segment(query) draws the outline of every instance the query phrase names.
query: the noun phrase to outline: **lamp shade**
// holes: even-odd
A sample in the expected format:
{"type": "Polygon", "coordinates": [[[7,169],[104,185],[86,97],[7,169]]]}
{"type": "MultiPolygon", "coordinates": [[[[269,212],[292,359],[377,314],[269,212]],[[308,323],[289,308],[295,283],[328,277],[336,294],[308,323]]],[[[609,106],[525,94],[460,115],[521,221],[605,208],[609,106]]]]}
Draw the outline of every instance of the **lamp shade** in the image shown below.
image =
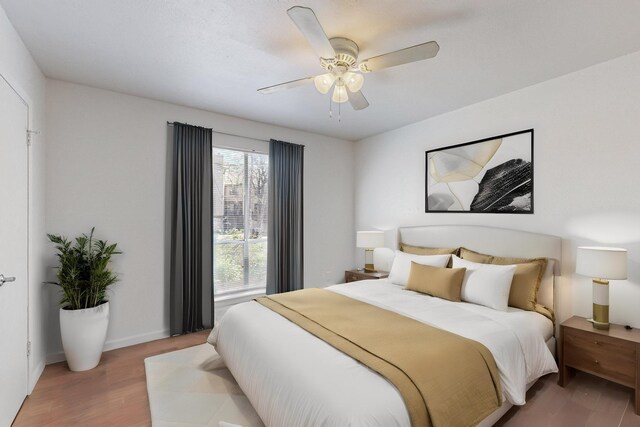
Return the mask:
{"type": "Polygon", "coordinates": [[[336,83],[333,93],[332,97],[332,101],[336,103],[343,103],[348,101],[349,100],[346,88],[343,82],[340,84],[336,83]]]}
{"type": "Polygon", "coordinates": [[[350,72],[344,73],[344,80],[346,85],[351,92],[355,92],[359,91],[362,87],[364,82],[364,78],[361,74],[350,72]]]}
{"type": "Polygon", "coordinates": [[[314,83],[316,88],[321,94],[325,94],[329,92],[335,81],[334,75],[330,73],[325,74],[316,76],[314,79],[314,83]]]}
{"type": "Polygon", "coordinates": [[[357,231],[357,248],[364,248],[368,249],[382,247],[384,246],[384,232],[380,231],[357,231]]]}
{"type": "Polygon", "coordinates": [[[604,247],[578,247],[577,251],[576,272],[578,274],[594,278],[617,280],[622,280],[627,278],[627,249],[604,247]]]}

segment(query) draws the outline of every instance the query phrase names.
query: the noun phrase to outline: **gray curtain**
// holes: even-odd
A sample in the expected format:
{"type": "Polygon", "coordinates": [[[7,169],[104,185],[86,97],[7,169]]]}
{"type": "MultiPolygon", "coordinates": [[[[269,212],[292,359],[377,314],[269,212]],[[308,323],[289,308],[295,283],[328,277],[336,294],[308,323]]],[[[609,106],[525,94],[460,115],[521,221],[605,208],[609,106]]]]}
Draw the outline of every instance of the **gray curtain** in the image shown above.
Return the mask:
{"type": "Polygon", "coordinates": [[[171,335],[197,331],[213,325],[212,194],[212,130],[174,122],[172,171],[170,278],[170,331],[171,335]]]}
{"type": "Polygon", "coordinates": [[[266,294],[279,293],[302,289],[304,285],[303,280],[303,168],[304,146],[275,140],[271,140],[269,148],[269,185],[267,279],[266,294]]]}

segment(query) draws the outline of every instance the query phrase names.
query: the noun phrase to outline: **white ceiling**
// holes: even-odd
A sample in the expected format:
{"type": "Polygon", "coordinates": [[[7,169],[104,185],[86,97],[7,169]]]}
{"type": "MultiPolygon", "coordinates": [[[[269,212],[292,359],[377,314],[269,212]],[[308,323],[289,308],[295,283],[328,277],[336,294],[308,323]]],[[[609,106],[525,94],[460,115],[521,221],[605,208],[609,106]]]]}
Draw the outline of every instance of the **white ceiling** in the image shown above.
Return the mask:
{"type": "Polygon", "coordinates": [[[640,1],[634,0],[454,0],[277,0],[0,0],[9,18],[46,76],[336,137],[356,140],[484,100],[638,50],[640,50],[640,1]],[[328,117],[329,95],[319,95],[311,85],[269,95],[258,94],[255,89],[323,72],[316,57],[285,11],[295,4],[312,7],[329,37],[346,36],[359,43],[362,59],[436,39],[441,47],[437,58],[368,74],[362,90],[372,106],[357,112],[342,104],[342,122],[328,117]]]}

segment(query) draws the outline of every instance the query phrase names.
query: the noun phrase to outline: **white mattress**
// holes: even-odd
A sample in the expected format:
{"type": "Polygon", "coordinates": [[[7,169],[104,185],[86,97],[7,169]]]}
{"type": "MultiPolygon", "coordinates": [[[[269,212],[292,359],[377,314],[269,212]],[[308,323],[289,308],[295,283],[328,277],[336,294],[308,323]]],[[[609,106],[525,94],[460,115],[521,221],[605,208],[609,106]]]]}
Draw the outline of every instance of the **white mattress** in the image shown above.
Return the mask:
{"type": "MultiPolygon", "coordinates": [[[[210,339],[256,410],[267,426],[306,425],[343,426],[410,426],[410,420],[401,396],[395,387],[383,377],[258,303],[251,301],[230,308],[211,334],[210,339]]],[[[540,314],[516,309],[503,312],[467,303],[455,303],[405,290],[384,280],[373,280],[332,286],[327,289],[391,310],[482,343],[491,351],[498,367],[504,395],[509,402],[518,405],[524,404],[527,384],[546,374],[557,371],[557,366],[545,342],[553,331],[552,322],[540,314]]]]}

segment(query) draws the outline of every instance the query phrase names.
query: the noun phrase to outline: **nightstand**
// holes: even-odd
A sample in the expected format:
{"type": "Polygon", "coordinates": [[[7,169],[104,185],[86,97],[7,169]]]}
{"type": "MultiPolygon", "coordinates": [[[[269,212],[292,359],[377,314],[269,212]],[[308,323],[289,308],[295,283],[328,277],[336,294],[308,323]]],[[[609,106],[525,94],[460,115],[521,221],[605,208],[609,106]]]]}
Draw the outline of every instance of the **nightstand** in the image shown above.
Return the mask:
{"type": "Polygon", "coordinates": [[[640,329],[626,330],[623,326],[611,324],[609,330],[601,330],[593,328],[592,324],[582,317],[575,316],[560,324],[561,347],[559,363],[560,374],[558,384],[563,387],[567,384],[574,369],[580,370],[634,389],[635,393],[635,413],[640,416],[640,329]]]}
{"type": "Polygon", "coordinates": [[[376,272],[366,272],[363,270],[349,270],[345,272],[345,281],[346,283],[363,280],[374,280],[378,279],[387,278],[389,274],[388,272],[384,272],[380,271],[376,272]]]}

